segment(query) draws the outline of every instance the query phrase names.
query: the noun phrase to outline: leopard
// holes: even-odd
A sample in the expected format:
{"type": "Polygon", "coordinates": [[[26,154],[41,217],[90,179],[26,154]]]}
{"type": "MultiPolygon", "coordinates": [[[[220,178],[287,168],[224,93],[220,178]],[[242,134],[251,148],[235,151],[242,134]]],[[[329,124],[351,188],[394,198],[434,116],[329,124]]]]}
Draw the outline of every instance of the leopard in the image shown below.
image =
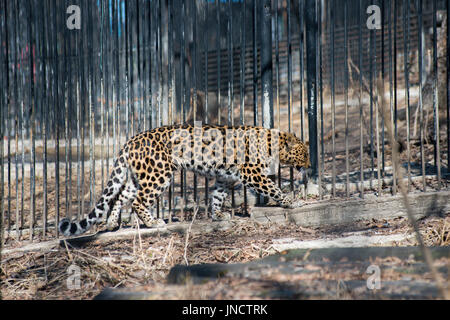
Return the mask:
{"type": "Polygon", "coordinates": [[[300,139],[293,133],[264,127],[243,125],[237,126],[202,124],[197,123],[191,124],[186,123],[158,127],[136,134],[125,143],[114,160],[109,179],[94,207],[86,217],[79,221],[71,221],[67,216],[58,223],[59,232],[66,237],[79,235],[87,231],[94,225],[106,220],[106,228],[110,231],[117,230],[120,226],[121,209],[131,204],[131,210],[147,228],[163,226],[166,222],[154,216],[152,208],[158,199],[171,184],[175,172],[182,169],[189,170],[206,177],[215,179],[215,183],[209,195],[209,205],[212,221],[230,220],[230,215],[221,209],[232,187],[239,183],[274,202],[284,208],[295,208],[303,205],[301,200],[295,198],[292,193],[284,193],[271,177],[281,166],[293,168],[302,173],[311,166],[307,143],[300,139]]]}

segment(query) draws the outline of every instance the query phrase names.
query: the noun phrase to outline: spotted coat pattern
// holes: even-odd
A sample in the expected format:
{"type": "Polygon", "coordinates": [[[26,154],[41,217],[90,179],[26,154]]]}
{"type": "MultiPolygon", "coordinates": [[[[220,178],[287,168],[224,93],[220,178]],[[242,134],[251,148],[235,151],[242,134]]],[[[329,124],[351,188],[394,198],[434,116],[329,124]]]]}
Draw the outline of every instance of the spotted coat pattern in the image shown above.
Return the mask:
{"type": "Polygon", "coordinates": [[[205,125],[201,126],[187,125],[173,125],[152,129],[138,134],[126,142],[115,161],[110,178],[96,205],[86,218],[78,222],[72,222],[66,218],[59,223],[59,231],[66,236],[78,235],[88,230],[94,224],[107,218],[107,228],[112,231],[119,226],[121,208],[131,203],[132,210],[147,227],[151,227],[164,224],[164,222],[153,217],[151,209],[159,197],[170,184],[175,171],[182,168],[216,179],[215,185],[210,194],[210,204],[213,220],[229,219],[229,215],[220,211],[230,187],[238,182],[277,202],[282,206],[291,208],[302,205],[299,201],[282,192],[270,178],[269,174],[274,173],[279,164],[290,166],[300,170],[310,167],[308,147],[293,134],[259,127],[243,126],[236,127],[205,125]]]}

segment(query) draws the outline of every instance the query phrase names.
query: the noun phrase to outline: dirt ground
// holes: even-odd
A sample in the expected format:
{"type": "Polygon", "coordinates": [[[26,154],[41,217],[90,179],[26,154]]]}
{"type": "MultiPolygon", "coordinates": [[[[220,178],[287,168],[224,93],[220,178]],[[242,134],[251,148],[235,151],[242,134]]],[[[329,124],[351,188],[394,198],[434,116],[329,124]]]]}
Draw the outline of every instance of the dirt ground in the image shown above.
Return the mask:
{"type": "MultiPolygon", "coordinates": [[[[295,238],[299,240],[308,240],[338,237],[347,232],[362,231],[367,235],[382,234],[400,234],[413,233],[406,218],[399,218],[381,221],[360,222],[341,228],[304,228],[296,225],[260,224],[247,218],[236,217],[234,227],[229,230],[200,234],[182,234],[174,233],[167,236],[141,237],[138,232],[132,239],[112,241],[107,243],[94,241],[77,248],[61,246],[46,252],[13,253],[1,256],[1,291],[2,299],[90,299],[95,297],[105,288],[119,288],[131,290],[138,287],[152,293],[151,299],[242,299],[259,298],[254,295],[256,291],[279,286],[300,285],[306,288],[315,288],[316,294],[307,295],[302,298],[324,298],[316,293],[327,291],[315,282],[322,279],[349,281],[365,279],[367,276],[356,270],[354,266],[338,267],[309,264],[305,267],[316,271],[309,275],[286,276],[275,272],[267,274],[259,281],[243,278],[225,278],[201,284],[187,284],[179,286],[169,284],[166,277],[175,265],[190,265],[210,263],[230,264],[254,261],[276,253],[272,245],[275,239],[286,238],[295,238]],[[81,272],[80,287],[70,287],[71,266],[75,265],[81,272]]],[[[427,246],[450,246],[450,211],[442,217],[430,217],[420,221],[420,229],[427,246]]],[[[383,281],[403,279],[409,274],[391,271],[383,275],[383,281]]],[[[378,262],[389,265],[407,266],[408,262],[394,257],[378,262]]],[[[450,267],[450,257],[435,260],[436,265],[441,268],[450,267]]],[[[431,282],[432,276],[427,272],[412,276],[416,279],[431,282]]],[[[392,246],[406,246],[417,245],[416,240],[405,240],[392,246]]],[[[335,298],[359,298],[338,290],[340,294],[335,298]]],[[[289,298],[301,298],[300,296],[290,296],[289,298]]]]}

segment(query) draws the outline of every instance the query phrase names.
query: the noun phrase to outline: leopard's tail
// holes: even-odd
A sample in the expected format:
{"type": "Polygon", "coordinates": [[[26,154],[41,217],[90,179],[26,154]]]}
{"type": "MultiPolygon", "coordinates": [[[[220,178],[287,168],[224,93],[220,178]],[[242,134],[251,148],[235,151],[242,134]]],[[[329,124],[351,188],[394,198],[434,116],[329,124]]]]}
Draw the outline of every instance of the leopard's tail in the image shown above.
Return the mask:
{"type": "Polygon", "coordinates": [[[81,234],[89,230],[93,225],[102,220],[103,216],[107,214],[113,204],[115,198],[126,183],[128,167],[128,157],[122,150],[119,154],[119,156],[115,162],[110,178],[100,198],[92,210],[87,217],[78,222],[72,222],[67,218],[62,219],[58,224],[59,232],[65,236],[73,236],[81,234]]]}

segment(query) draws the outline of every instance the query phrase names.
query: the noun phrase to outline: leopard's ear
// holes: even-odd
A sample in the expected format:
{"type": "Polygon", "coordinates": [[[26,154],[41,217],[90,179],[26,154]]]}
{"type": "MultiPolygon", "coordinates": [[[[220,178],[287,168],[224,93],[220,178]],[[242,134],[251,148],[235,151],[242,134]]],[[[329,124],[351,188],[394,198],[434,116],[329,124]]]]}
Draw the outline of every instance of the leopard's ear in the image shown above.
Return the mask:
{"type": "Polygon", "coordinates": [[[305,141],[304,144],[309,147],[309,141],[305,141]]]}

